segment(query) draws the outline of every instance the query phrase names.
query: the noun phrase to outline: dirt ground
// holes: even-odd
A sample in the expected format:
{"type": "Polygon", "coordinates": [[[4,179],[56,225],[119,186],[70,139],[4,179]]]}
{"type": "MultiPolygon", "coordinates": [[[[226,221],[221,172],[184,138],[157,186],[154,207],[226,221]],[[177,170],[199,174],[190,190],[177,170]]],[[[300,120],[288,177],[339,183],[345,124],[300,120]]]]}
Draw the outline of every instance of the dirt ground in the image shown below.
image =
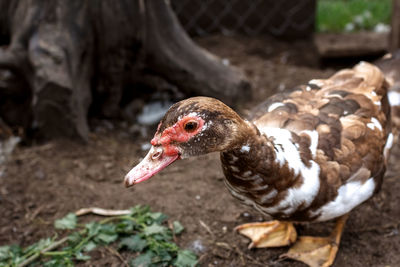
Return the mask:
{"type": "MultiPolygon", "coordinates": [[[[15,243],[25,246],[55,234],[52,225],[54,220],[81,208],[94,206],[111,209],[126,209],[137,204],[150,205],[153,210],[166,213],[171,220],[179,220],[186,229],[178,239],[179,246],[194,250],[199,257],[201,266],[306,266],[301,263],[279,259],[279,255],[286,252],[287,248],[247,250],[248,240],[233,232],[234,226],[246,222],[259,221],[263,219],[259,213],[238,203],[225,188],[218,153],[177,162],[153,178],[135,187],[126,189],[122,182],[127,171],[145,155],[142,145],[148,143],[154,132],[153,126],[144,137],[130,132],[130,125],[125,122],[95,121],[88,146],[66,141],[53,141],[45,144],[18,147],[10,158],[5,171],[0,177],[0,246],[15,243]]],[[[243,104],[241,112],[246,114],[246,108],[260,102],[273,92],[294,86],[313,78],[324,78],[333,73],[333,69],[320,69],[314,46],[309,42],[284,43],[269,39],[256,39],[214,36],[197,40],[199,44],[244,71],[253,84],[254,101],[243,104]]],[[[394,154],[382,189],[379,194],[352,212],[346,226],[339,252],[334,266],[400,266],[400,238],[399,234],[400,214],[400,186],[396,163],[400,153],[394,154]]],[[[91,252],[92,260],[80,265],[89,266],[121,266],[121,260],[104,249],[91,252]]],[[[302,235],[328,235],[333,223],[325,223],[297,225],[298,232],[302,235]]],[[[128,260],[133,256],[126,252],[121,255],[128,260]]]]}

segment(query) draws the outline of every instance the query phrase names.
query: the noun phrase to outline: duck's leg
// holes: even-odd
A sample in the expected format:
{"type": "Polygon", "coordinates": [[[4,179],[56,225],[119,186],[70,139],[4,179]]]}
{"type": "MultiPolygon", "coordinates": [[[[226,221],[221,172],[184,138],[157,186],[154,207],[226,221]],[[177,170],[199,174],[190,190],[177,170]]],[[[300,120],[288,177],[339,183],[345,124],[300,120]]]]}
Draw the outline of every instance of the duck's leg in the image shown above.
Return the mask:
{"type": "Polygon", "coordinates": [[[280,257],[286,258],[290,258],[296,260],[301,261],[307,264],[312,267],[327,267],[332,265],[335,259],[339,246],[341,238],[345,223],[348,217],[348,213],[339,218],[336,223],[335,227],[333,231],[329,237],[319,237],[301,236],[296,242],[289,250],[289,251],[280,257]]]}
{"type": "Polygon", "coordinates": [[[237,226],[235,229],[237,231],[241,234],[251,239],[251,243],[249,244],[249,248],[258,247],[256,248],[274,247],[278,247],[290,245],[296,241],[297,235],[296,231],[292,223],[288,222],[281,222],[276,220],[274,221],[255,223],[249,223],[237,226]]]}

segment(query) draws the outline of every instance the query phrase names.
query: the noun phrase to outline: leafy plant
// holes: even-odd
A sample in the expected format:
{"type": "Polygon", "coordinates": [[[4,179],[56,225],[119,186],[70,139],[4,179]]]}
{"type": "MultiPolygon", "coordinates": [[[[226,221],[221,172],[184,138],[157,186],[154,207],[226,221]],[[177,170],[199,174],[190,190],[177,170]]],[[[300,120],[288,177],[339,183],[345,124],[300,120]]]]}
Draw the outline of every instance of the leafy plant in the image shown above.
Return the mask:
{"type": "Polygon", "coordinates": [[[30,264],[49,267],[56,266],[74,266],[75,261],[85,261],[90,260],[89,252],[100,246],[116,245],[118,250],[128,250],[134,252],[135,257],[129,261],[131,266],[167,266],[188,267],[195,266],[197,262],[197,258],[195,254],[188,250],[182,250],[172,241],[173,235],[177,235],[183,231],[183,227],[180,223],[176,221],[172,223],[172,229],[165,226],[167,216],[158,212],[151,212],[149,207],[136,206],[130,210],[130,214],[107,218],[98,222],[94,221],[83,225],[78,224],[76,215],[71,213],[61,219],[55,221],[54,226],[58,229],[63,229],[74,230],[67,236],[61,239],[51,238],[43,239],[33,245],[23,248],[16,245],[5,246],[0,247],[0,266],[26,266],[30,264]]]}

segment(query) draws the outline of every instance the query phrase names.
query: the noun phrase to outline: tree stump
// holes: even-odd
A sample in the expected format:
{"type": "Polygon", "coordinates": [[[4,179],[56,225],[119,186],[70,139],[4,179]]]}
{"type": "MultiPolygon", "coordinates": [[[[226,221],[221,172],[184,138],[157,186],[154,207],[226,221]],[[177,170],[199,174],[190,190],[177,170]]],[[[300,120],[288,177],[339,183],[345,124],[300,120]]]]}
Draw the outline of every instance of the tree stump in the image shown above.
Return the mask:
{"type": "Polygon", "coordinates": [[[18,101],[10,101],[7,108],[0,108],[0,116],[10,125],[21,125],[26,128],[33,125],[44,138],[63,137],[87,140],[89,130],[87,120],[89,108],[94,114],[110,118],[118,117],[121,112],[121,102],[128,102],[123,97],[125,90],[131,90],[135,96],[135,87],[131,85],[138,82],[145,83],[152,76],[174,85],[187,95],[205,95],[215,97],[230,105],[250,98],[249,84],[242,73],[235,69],[222,64],[221,60],[196,45],[183,30],[171,8],[168,0],[119,0],[115,1],[47,0],[32,0],[18,1],[0,0],[0,90],[0,96],[19,96],[18,101]],[[21,122],[9,114],[11,109],[25,119],[21,122]],[[13,78],[2,79],[3,72],[8,72],[13,78]]]}

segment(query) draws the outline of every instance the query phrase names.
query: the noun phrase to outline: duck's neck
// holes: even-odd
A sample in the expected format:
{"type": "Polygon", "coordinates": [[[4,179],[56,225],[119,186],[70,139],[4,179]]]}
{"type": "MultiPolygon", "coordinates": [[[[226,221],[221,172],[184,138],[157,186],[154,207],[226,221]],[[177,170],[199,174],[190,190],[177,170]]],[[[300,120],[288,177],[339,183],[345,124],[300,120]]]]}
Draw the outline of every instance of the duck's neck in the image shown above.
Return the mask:
{"type": "Polygon", "coordinates": [[[228,150],[221,152],[221,160],[225,175],[246,178],[253,175],[257,172],[263,174],[263,176],[269,176],[271,180],[275,175],[283,167],[279,165],[277,158],[278,149],[272,140],[261,133],[255,125],[247,121],[248,129],[245,130],[246,134],[241,136],[241,138],[237,140],[237,143],[228,150]]]}

